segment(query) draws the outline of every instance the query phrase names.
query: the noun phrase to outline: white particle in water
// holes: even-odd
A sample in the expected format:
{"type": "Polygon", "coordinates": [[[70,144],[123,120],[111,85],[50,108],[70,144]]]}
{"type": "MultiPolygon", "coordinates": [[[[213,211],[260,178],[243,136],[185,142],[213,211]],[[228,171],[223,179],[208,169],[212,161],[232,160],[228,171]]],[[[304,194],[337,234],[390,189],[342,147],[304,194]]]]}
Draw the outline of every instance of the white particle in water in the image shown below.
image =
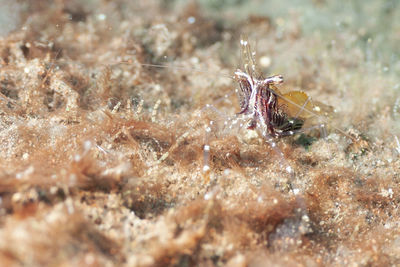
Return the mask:
{"type": "Polygon", "coordinates": [[[196,22],[196,18],[192,16],[190,16],[189,18],[188,16],[187,22],[190,24],[194,24],[196,22]]]}
{"type": "Polygon", "coordinates": [[[102,14],[98,14],[97,17],[97,19],[101,21],[103,21],[108,17],[106,15],[101,13],[102,14]]]}

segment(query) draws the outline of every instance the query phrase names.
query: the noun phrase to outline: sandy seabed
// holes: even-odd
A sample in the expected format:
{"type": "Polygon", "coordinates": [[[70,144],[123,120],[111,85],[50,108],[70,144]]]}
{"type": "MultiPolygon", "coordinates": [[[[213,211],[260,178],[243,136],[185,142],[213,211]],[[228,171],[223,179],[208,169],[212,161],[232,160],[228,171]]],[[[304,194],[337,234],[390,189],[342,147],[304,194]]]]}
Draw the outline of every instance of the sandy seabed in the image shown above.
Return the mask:
{"type": "Polygon", "coordinates": [[[271,1],[271,14],[262,14],[262,2],[254,1],[247,6],[237,1],[175,3],[171,1],[1,1],[4,23],[0,47],[0,266],[334,266],[387,266],[400,264],[399,159],[400,69],[399,52],[392,44],[399,40],[400,25],[393,23],[399,11],[395,3],[388,11],[378,4],[372,6],[356,5],[361,1],[350,1],[352,9],[345,5],[342,12],[333,1],[312,1],[303,7],[294,5],[294,1],[271,1]],[[281,74],[286,78],[279,90],[301,90],[336,110],[324,118],[306,120],[305,129],[324,122],[329,132],[325,137],[314,131],[277,140],[277,148],[284,154],[282,159],[257,130],[224,126],[226,119],[237,119],[240,109],[235,90],[238,86],[229,78],[240,64],[239,39],[244,32],[256,47],[259,64],[265,74],[281,74]],[[209,172],[204,172],[204,144],[210,145],[209,172]],[[143,64],[162,64],[165,68],[152,67],[143,64]],[[288,173],[283,166],[291,166],[293,173],[288,173]],[[211,122],[210,134],[204,129],[211,122]]]}

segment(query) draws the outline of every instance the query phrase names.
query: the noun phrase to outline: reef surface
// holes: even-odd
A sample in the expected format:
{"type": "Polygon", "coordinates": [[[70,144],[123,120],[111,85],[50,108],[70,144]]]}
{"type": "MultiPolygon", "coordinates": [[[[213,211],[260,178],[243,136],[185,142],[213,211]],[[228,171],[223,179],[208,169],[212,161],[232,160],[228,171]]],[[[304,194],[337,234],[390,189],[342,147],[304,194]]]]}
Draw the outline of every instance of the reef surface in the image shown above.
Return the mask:
{"type": "Polygon", "coordinates": [[[399,208],[400,156],[399,131],[400,99],[399,20],[400,11],[397,1],[348,1],[344,4],[327,0],[303,1],[238,1],[102,1],[15,1],[0,0],[0,263],[5,266],[357,266],[387,266],[400,264],[399,208]],[[327,116],[306,121],[305,129],[324,123],[328,131],[325,136],[314,130],[276,140],[277,149],[272,148],[259,131],[233,125],[240,108],[232,75],[241,62],[239,45],[241,34],[247,34],[256,52],[258,64],[265,75],[282,74],[286,82],[279,86],[280,91],[303,90],[314,99],[332,107],[327,116]],[[204,144],[210,147],[209,156],[204,151],[204,144]],[[290,166],[294,172],[288,172],[284,166],[290,166]]]}

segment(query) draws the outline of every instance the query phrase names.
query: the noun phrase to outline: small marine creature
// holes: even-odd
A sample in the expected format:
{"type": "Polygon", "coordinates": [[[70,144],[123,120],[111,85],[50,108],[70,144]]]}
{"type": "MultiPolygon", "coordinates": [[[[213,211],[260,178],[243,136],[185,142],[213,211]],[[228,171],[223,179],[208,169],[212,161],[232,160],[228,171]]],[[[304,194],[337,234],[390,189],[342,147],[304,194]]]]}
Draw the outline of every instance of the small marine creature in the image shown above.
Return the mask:
{"type": "MultiPolygon", "coordinates": [[[[239,97],[241,110],[238,114],[243,114],[250,119],[247,129],[254,129],[259,127],[264,137],[280,137],[292,135],[298,132],[303,127],[305,120],[313,116],[318,116],[317,112],[321,112],[321,108],[313,103],[306,93],[299,91],[293,91],[283,94],[279,90],[276,85],[283,83],[283,77],[279,75],[264,78],[260,71],[258,70],[255,59],[255,52],[253,52],[246,37],[241,37],[241,44],[242,69],[235,70],[234,79],[239,83],[239,97]]],[[[321,124],[319,127],[323,129],[325,125],[321,124]]]]}
{"type": "MultiPolygon", "coordinates": [[[[293,170],[282,152],[277,146],[275,142],[276,138],[287,136],[317,128],[321,129],[321,135],[326,136],[324,123],[303,129],[305,121],[313,117],[323,119],[321,115],[329,113],[329,107],[319,102],[313,102],[309,96],[304,92],[300,91],[292,91],[282,94],[276,86],[284,82],[282,75],[277,75],[265,78],[258,69],[255,58],[255,52],[252,51],[249,43],[246,37],[242,37],[240,42],[241,52],[241,68],[235,71],[233,78],[239,85],[238,93],[239,97],[240,109],[239,115],[243,115],[243,119],[248,121],[247,128],[250,129],[258,130],[280,158],[282,167],[290,174],[293,170]]],[[[207,173],[210,169],[209,164],[210,148],[207,137],[204,147],[204,159],[203,172],[207,173]]],[[[206,131],[210,129],[210,127],[206,127],[206,131]]]]}

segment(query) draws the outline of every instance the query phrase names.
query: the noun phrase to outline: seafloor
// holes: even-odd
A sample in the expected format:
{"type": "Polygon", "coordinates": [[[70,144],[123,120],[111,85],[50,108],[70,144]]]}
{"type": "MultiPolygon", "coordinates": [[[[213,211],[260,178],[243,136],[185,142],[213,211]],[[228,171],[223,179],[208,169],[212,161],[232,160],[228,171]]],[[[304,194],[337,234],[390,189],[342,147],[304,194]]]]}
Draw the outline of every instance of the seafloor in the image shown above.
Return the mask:
{"type": "Polygon", "coordinates": [[[397,1],[336,1],[330,0],[298,1],[203,1],[187,3],[183,1],[68,1],[22,1],[0,0],[0,266],[343,266],[387,266],[400,264],[399,156],[400,78],[400,7],[397,1]],[[246,34],[256,49],[260,66],[265,74],[282,74],[285,79],[280,91],[303,90],[314,99],[333,107],[327,116],[307,120],[304,130],[323,124],[327,124],[327,136],[313,130],[277,140],[276,151],[260,134],[260,129],[249,130],[234,123],[240,110],[235,90],[238,86],[230,78],[240,64],[239,41],[241,34],[246,34]],[[209,161],[203,150],[205,143],[210,146],[209,161]],[[143,64],[159,64],[165,67],[153,67],[143,64]],[[286,172],[286,166],[291,166],[293,173],[286,172]],[[210,171],[202,171],[206,163],[210,171]]]}

